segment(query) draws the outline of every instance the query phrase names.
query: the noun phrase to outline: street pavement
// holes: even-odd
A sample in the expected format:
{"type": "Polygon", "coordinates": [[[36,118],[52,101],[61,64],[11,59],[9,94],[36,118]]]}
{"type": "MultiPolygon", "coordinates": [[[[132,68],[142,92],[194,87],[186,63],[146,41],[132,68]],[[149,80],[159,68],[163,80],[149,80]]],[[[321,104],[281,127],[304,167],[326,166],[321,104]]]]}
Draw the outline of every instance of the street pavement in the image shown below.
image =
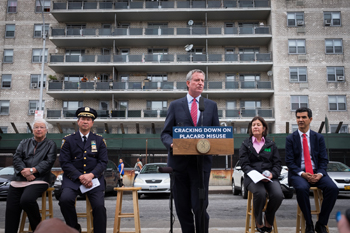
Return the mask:
{"type": "MultiPolygon", "coordinates": [[[[241,196],[233,196],[231,190],[231,186],[209,186],[210,202],[208,210],[211,217],[209,233],[244,233],[246,206],[246,200],[243,200],[241,196]]],[[[169,202],[167,196],[153,197],[144,196],[139,200],[141,227],[141,232],[146,233],[165,233],[170,232],[169,219],[169,202]]],[[[276,215],[278,228],[279,233],[295,233],[296,200],[294,195],[294,199],[285,199],[276,215]]],[[[349,203],[350,195],[341,195],[338,199],[335,207],[331,215],[329,223],[329,233],[337,233],[336,223],[334,219],[335,212],[339,210],[343,212],[350,207],[349,203]]],[[[106,204],[108,220],[107,221],[107,233],[113,233],[114,212],[116,196],[108,196],[106,199],[106,204]]],[[[123,199],[123,212],[132,212],[132,197],[126,193],[123,199]]],[[[134,231],[133,219],[122,219],[121,231],[134,231]]],[[[58,206],[58,202],[54,199],[54,216],[63,219],[58,206]]],[[[181,231],[179,223],[174,210],[175,220],[173,233],[180,233],[181,231]]],[[[0,233],[4,233],[4,211],[0,211],[0,233]]],[[[80,199],[77,203],[78,212],[85,211],[85,201],[80,199]]],[[[6,201],[0,201],[0,209],[4,210],[6,201]]],[[[87,220],[81,219],[79,221],[84,229],[87,220]]]]}

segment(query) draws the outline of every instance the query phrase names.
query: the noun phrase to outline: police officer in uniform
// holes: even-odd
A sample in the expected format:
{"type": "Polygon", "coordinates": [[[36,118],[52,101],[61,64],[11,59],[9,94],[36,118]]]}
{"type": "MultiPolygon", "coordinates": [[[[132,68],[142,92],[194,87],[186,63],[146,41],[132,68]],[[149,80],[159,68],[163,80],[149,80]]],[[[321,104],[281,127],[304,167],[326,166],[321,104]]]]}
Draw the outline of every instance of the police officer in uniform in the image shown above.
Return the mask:
{"type": "Polygon", "coordinates": [[[108,161],[107,150],[105,141],[101,136],[97,135],[90,131],[97,116],[97,112],[93,109],[88,107],[82,107],[75,112],[78,120],[79,131],[63,138],[59,159],[63,171],[62,192],[59,202],[60,208],[67,225],[81,231],[81,227],[78,223],[75,205],[75,200],[78,194],[81,194],[80,186],[82,185],[87,188],[91,188],[93,184],[92,179],[97,178],[100,185],[86,192],[92,207],[94,230],[95,233],[105,233],[107,220],[106,215],[106,210],[104,200],[105,182],[103,172],[106,168],[108,161]]]}

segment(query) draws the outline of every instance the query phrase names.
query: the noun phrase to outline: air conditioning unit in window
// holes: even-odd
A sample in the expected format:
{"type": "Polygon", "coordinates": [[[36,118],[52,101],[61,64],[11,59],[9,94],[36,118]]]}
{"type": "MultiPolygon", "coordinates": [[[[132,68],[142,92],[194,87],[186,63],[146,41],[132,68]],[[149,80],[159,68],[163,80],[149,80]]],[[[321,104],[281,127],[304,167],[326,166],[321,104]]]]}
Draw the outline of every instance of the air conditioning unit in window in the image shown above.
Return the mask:
{"type": "Polygon", "coordinates": [[[337,76],[337,80],[340,81],[344,81],[345,80],[344,76],[337,76]]]}
{"type": "Polygon", "coordinates": [[[37,88],[38,86],[38,84],[36,83],[31,83],[31,88],[37,88]]]}
{"type": "Polygon", "coordinates": [[[30,109],[29,112],[29,114],[35,114],[35,109],[30,109]]]}
{"type": "Polygon", "coordinates": [[[325,23],[324,21],[325,26],[330,26],[331,25],[331,21],[329,20],[325,20],[325,23]]]}
{"type": "Polygon", "coordinates": [[[297,21],[297,25],[299,26],[303,26],[304,25],[304,21],[297,21]]]}

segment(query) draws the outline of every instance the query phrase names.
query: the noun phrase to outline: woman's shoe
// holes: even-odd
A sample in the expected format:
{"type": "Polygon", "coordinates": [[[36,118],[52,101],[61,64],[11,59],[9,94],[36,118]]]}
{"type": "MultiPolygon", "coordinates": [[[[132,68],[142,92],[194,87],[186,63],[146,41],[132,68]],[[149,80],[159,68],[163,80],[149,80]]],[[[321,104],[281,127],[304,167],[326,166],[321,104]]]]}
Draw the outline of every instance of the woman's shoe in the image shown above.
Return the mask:
{"type": "Polygon", "coordinates": [[[265,231],[265,227],[260,228],[256,226],[257,231],[261,233],[264,233],[265,231]]]}
{"type": "Polygon", "coordinates": [[[265,232],[269,233],[272,232],[272,227],[265,227],[267,226],[263,227],[265,232]]]}

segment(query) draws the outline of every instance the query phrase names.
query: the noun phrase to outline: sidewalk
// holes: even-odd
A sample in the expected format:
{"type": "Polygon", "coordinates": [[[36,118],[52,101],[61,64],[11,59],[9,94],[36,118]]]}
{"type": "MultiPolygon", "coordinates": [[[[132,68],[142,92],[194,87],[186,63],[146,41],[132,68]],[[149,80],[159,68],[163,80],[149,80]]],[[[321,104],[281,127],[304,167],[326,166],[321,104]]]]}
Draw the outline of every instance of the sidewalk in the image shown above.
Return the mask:
{"type": "Polygon", "coordinates": [[[230,186],[209,186],[209,194],[228,194],[232,193],[232,187],[230,186]]]}
{"type": "MultiPolygon", "coordinates": [[[[244,233],[244,228],[237,227],[235,228],[209,228],[209,233],[244,233]]],[[[141,228],[141,232],[144,233],[166,233],[170,232],[170,228],[141,228]]],[[[295,227],[278,227],[278,231],[281,233],[295,233],[295,227]]],[[[329,233],[338,233],[338,229],[334,227],[330,227],[332,228],[329,228],[329,233]]],[[[131,228],[130,228],[121,228],[122,231],[126,231],[131,232],[135,230],[131,228]]],[[[175,233],[181,233],[181,229],[180,228],[176,228],[172,230],[175,233]]],[[[113,233],[113,228],[107,228],[107,233],[113,233]]],[[[4,229],[0,229],[0,233],[4,233],[4,229]]],[[[86,232],[86,229],[82,228],[83,232],[85,230],[86,232]]]]}

